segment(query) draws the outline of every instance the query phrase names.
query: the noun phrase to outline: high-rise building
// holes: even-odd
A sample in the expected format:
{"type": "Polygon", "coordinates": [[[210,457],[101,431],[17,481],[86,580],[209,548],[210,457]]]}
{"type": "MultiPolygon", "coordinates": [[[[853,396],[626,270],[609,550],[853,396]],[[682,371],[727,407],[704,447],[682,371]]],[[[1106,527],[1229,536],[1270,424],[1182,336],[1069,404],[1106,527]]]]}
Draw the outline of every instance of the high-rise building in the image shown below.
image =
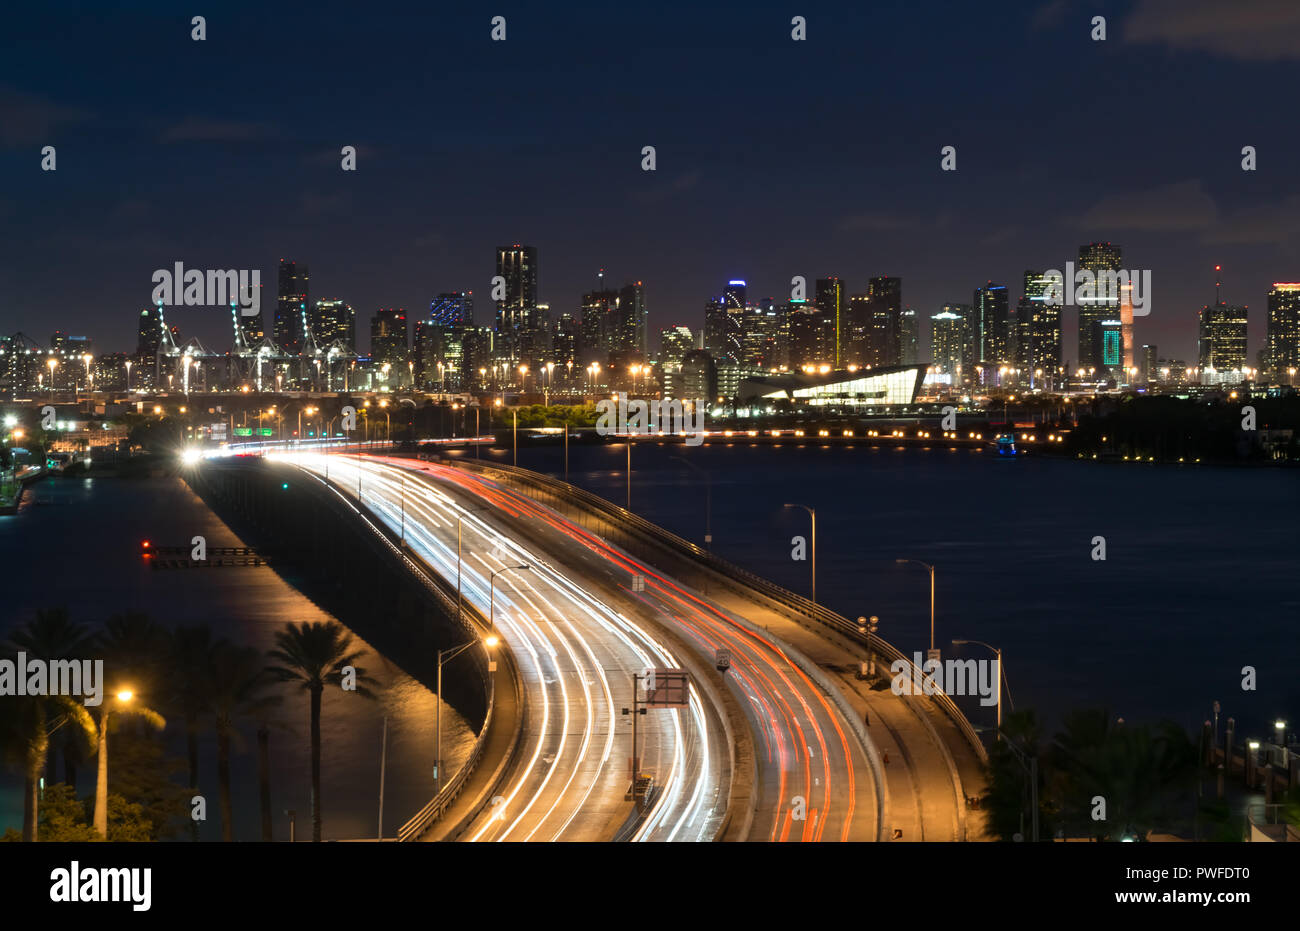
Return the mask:
{"type": "Polygon", "coordinates": [[[990,280],[985,286],[975,290],[972,311],[974,318],[974,335],[976,339],[976,364],[980,367],[982,383],[987,385],[996,383],[999,368],[1009,364],[1010,322],[1008,296],[1006,286],[994,285],[990,280]]]}
{"type": "Polygon", "coordinates": [[[842,279],[835,276],[815,280],[815,304],[818,311],[829,323],[831,330],[831,345],[827,348],[833,358],[829,360],[834,367],[839,368],[847,355],[849,340],[852,333],[848,314],[849,308],[849,299],[846,286],[842,279]]]}
{"type": "Polygon", "coordinates": [[[952,376],[952,385],[960,384],[963,371],[966,342],[966,322],[964,316],[949,309],[952,305],[945,305],[941,312],[931,316],[931,357],[933,365],[939,373],[952,376]]]}
{"type": "Polygon", "coordinates": [[[644,287],[640,280],[626,285],[619,292],[613,329],[609,336],[613,353],[622,355],[630,359],[644,360],[648,355],[646,322],[647,316],[644,287]]]}
{"type": "Polygon", "coordinates": [[[1265,351],[1265,366],[1272,381],[1284,384],[1294,384],[1300,368],[1300,283],[1277,282],[1273,284],[1268,299],[1265,351]]]}
{"type": "Polygon", "coordinates": [[[1140,376],[1142,381],[1148,383],[1157,381],[1159,376],[1158,367],[1158,352],[1156,344],[1144,344],[1141,348],[1140,376]]]}
{"type": "Polygon", "coordinates": [[[407,316],[402,308],[391,308],[378,310],[371,318],[371,359],[373,368],[379,372],[385,364],[390,365],[389,383],[400,383],[407,373],[408,351],[407,316]]]}
{"type": "Polygon", "coordinates": [[[901,278],[881,276],[869,279],[867,331],[867,363],[874,367],[895,366],[901,364],[901,278]]]}
{"type": "Polygon", "coordinates": [[[1060,304],[1047,301],[1048,291],[1052,281],[1039,271],[1026,269],[1023,276],[1022,296],[1017,306],[1015,324],[1016,341],[1013,350],[1014,364],[1020,371],[1020,382],[1029,384],[1032,388],[1049,390],[1058,384],[1061,364],[1061,319],[1060,304]]]}
{"type": "Polygon", "coordinates": [[[309,320],[314,340],[319,349],[325,350],[335,343],[340,341],[351,351],[356,352],[355,313],[352,307],[341,299],[316,300],[309,320]]]}
{"type": "MultiPolygon", "coordinates": [[[[1096,281],[1096,292],[1093,296],[1083,295],[1075,299],[1078,309],[1078,353],[1080,366],[1086,369],[1092,367],[1100,371],[1105,367],[1101,357],[1101,347],[1094,343],[1095,325],[1099,320],[1120,319],[1120,296],[1117,288],[1113,292],[1106,285],[1122,267],[1122,250],[1120,246],[1107,242],[1094,242],[1079,247],[1078,269],[1091,271],[1096,281]]],[[[1074,287],[1074,283],[1065,281],[1065,287],[1074,287]]]]}
{"type": "Polygon", "coordinates": [[[791,369],[798,369],[808,365],[831,365],[834,355],[835,330],[833,317],[828,316],[819,308],[804,301],[792,301],[787,306],[788,327],[790,335],[790,359],[788,364],[791,369]]]}
{"type": "Polygon", "coordinates": [[[139,314],[136,359],[151,370],[162,342],[162,322],[159,308],[152,306],[144,308],[139,314]]]}
{"type": "Polygon", "coordinates": [[[1099,355],[1100,366],[1089,366],[1089,378],[1099,380],[1105,377],[1119,377],[1123,362],[1122,323],[1119,319],[1096,320],[1093,325],[1093,344],[1099,355]]]}
{"type": "Polygon", "coordinates": [[[733,279],[727,285],[722,296],[709,302],[706,308],[705,321],[705,350],[720,364],[725,362],[738,363],[743,355],[743,317],[745,310],[746,282],[733,279]]]}
{"type": "Polygon", "coordinates": [[[581,361],[584,368],[594,362],[598,362],[603,366],[607,365],[611,354],[614,350],[612,335],[616,328],[619,294],[612,290],[599,290],[584,294],[581,313],[581,361]]]}
{"type": "Polygon", "coordinates": [[[915,310],[909,307],[903,310],[899,318],[899,327],[901,350],[900,365],[916,365],[920,357],[919,342],[919,317],[915,310]]]}
{"type": "Polygon", "coordinates": [[[1210,373],[1240,372],[1247,363],[1247,307],[1226,304],[1221,298],[1221,266],[1216,266],[1216,297],[1213,305],[1204,305],[1199,316],[1198,355],[1202,378],[1208,382],[1217,380],[1206,376],[1210,373]]]}
{"type": "Polygon", "coordinates": [[[428,320],[437,324],[447,326],[463,324],[473,325],[473,291],[463,291],[461,292],[445,292],[438,294],[430,304],[428,320]]]}
{"type": "Polygon", "coordinates": [[[308,266],[292,261],[279,259],[277,301],[274,320],[274,341],[285,352],[291,355],[298,355],[303,349],[305,316],[309,297],[309,279],[308,266]]]}
{"type": "Polygon", "coordinates": [[[539,267],[536,247],[515,244],[511,246],[502,246],[497,248],[497,275],[504,280],[504,299],[497,301],[496,328],[498,336],[497,354],[503,359],[514,361],[525,361],[530,359],[537,341],[537,316],[539,267]]]}
{"type": "Polygon", "coordinates": [[[781,357],[789,355],[784,351],[786,341],[783,337],[788,317],[777,305],[773,299],[769,298],[759,304],[747,306],[742,319],[742,361],[744,365],[764,370],[775,368],[786,362],[781,357]]]}
{"type": "Polygon", "coordinates": [[[468,376],[466,337],[475,328],[464,324],[440,324],[430,319],[417,321],[415,325],[412,346],[415,385],[426,391],[451,392],[465,390],[473,379],[468,376]]]}
{"type": "Polygon", "coordinates": [[[660,360],[664,367],[681,365],[686,354],[696,348],[694,335],[688,327],[680,325],[676,325],[661,330],[661,343],[660,360]]]}
{"type": "Polygon", "coordinates": [[[581,328],[579,319],[570,313],[562,313],[552,328],[552,342],[551,360],[557,365],[557,372],[563,372],[556,377],[569,376],[575,368],[581,371],[581,328]]]}

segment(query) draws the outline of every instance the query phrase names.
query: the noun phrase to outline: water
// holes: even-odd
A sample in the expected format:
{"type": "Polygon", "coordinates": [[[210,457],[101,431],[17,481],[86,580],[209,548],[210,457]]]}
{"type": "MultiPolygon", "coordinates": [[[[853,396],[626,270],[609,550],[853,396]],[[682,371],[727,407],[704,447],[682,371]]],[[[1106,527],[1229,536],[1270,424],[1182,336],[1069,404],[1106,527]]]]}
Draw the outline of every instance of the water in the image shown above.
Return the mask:
{"type": "MultiPolygon", "coordinates": [[[[696,543],[704,542],[705,490],[702,477],[672,456],[684,456],[711,475],[713,549],[718,555],[799,593],[809,594],[810,565],[792,560],[792,536],[810,536],[807,511],[781,508],[784,502],[813,506],[817,512],[817,593],[820,601],[845,616],[878,615],[880,634],[907,654],[929,647],[929,578],[920,565],[895,565],[895,558],[914,558],[936,565],[936,643],[948,658],[990,655],[976,647],[953,648],[951,639],[980,639],[1003,649],[1011,706],[1033,708],[1052,722],[1071,708],[1102,706],[1134,722],[1169,717],[1192,729],[1211,716],[1215,699],[1238,723],[1238,734],[1271,737],[1275,718],[1300,719],[1299,552],[1294,541],[1300,489],[1294,470],[1108,464],[1030,457],[1008,460],[971,450],[851,447],[790,440],[774,446],[738,442],[695,447],[639,443],[633,449],[632,507],[637,513],[696,543]],[[1242,690],[1244,666],[1256,668],[1257,691],[1242,690]],[[1106,537],[1106,561],[1092,560],[1093,537],[1106,537]]],[[[625,501],[625,446],[570,446],[570,479],[620,505],[625,501]]],[[[520,448],[518,464],[559,476],[564,466],[560,448],[520,448]]],[[[976,723],[993,724],[993,708],[967,707],[976,723]]],[[[495,450],[483,456],[510,463],[509,450],[495,450]]]]}
{"type": "MultiPolygon", "coordinates": [[[[142,480],[90,477],[44,481],[29,488],[18,515],[0,517],[0,559],[6,582],[0,641],[40,609],[65,606],[73,620],[97,625],[116,612],[141,611],[165,627],[208,624],[216,636],[266,651],[284,623],[333,619],[268,567],[173,570],[151,570],[141,557],[140,542],[146,538],[158,545],[186,545],[195,534],[204,535],[210,548],[243,544],[177,477],[142,480]]],[[[382,658],[353,632],[355,643],[370,654],[361,663],[388,686],[377,703],[328,689],[322,706],[322,781],[323,835],[326,839],[373,838],[377,834],[381,743],[384,713],[389,715],[384,827],[389,838],[433,796],[435,695],[382,658]]],[[[309,695],[286,685],[280,723],[270,737],[272,807],[275,840],[288,840],[287,809],[297,810],[297,840],[311,840],[309,695]]],[[[243,726],[245,747],[231,757],[235,840],[260,840],[255,726],[243,726]]],[[[220,840],[215,737],[206,731],[200,747],[200,788],[208,803],[208,821],[200,826],[201,839],[220,840]]],[[[475,736],[455,710],[443,706],[444,767],[453,773],[468,756],[475,736]]],[[[7,769],[0,773],[0,826],[22,827],[21,774],[7,769]]],[[[184,727],[177,717],[166,727],[169,753],[185,759],[184,727]]],[[[81,797],[93,791],[93,761],[77,770],[81,797]]]]}

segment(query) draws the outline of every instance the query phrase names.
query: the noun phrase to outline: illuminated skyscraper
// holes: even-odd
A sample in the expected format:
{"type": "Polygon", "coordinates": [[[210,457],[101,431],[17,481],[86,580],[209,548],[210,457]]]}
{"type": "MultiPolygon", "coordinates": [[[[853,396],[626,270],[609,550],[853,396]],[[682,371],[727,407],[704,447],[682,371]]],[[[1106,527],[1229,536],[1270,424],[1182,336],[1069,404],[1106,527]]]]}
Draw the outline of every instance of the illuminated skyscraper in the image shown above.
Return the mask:
{"type": "Polygon", "coordinates": [[[473,291],[441,293],[431,302],[427,319],[432,322],[441,325],[473,324],[473,291]]]}
{"type": "Polygon", "coordinates": [[[952,376],[952,384],[960,384],[963,370],[966,339],[966,321],[964,316],[949,309],[952,305],[945,305],[941,312],[931,316],[931,360],[938,372],[952,376]]]}
{"type": "Polygon", "coordinates": [[[301,352],[304,338],[304,318],[309,296],[309,274],[307,265],[281,259],[279,263],[277,301],[275,313],[273,339],[287,354],[296,355],[301,352]]]}
{"type": "Polygon", "coordinates": [[[815,285],[815,302],[817,310],[829,323],[832,334],[832,343],[828,349],[832,357],[831,364],[837,368],[842,364],[846,356],[850,332],[848,317],[848,295],[844,282],[837,277],[817,279],[815,285]]]}
{"type": "Polygon", "coordinates": [[[974,335],[976,339],[976,361],[983,371],[982,384],[994,384],[999,367],[1010,364],[1009,352],[1010,330],[1009,301],[1006,287],[988,282],[985,286],[975,290],[972,310],[974,335]]]}
{"type": "Polygon", "coordinates": [[[1268,310],[1265,348],[1265,362],[1273,381],[1285,384],[1293,384],[1300,369],[1300,283],[1275,282],[1268,296],[1268,310]]]}
{"type": "Polygon", "coordinates": [[[407,316],[402,308],[392,308],[378,310],[371,318],[371,356],[373,368],[377,371],[386,363],[395,371],[390,371],[389,381],[399,383],[407,374],[408,351],[407,316]]]}
{"type": "Polygon", "coordinates": [[[317,300],[309,317],[309,321],[314,339],[318,348],[326,350],[337,341],[342,341],[351,351],[356,352],[355,313],[352,307],[344,301],[334,299],[330,300],[317,300]]]}
{"type": "Polygon", "coordinates": [[[1199,314],[1198,361],[1201,370],[1203,383],[1211,383],[1219,380],[1210,373],[1239,372],[1247,363],[1247,307],[1226,304],[1221,298],[1221,266],[1216,266],[1216,298],[1213,305],[1205,305],[1199,314]]]}
{"type": "MultiPolygon", "coordinates": [[[[1078,345],[1079,365],[1084,368],[1092,367],[1100,370],[1105,366],[1101,358],[1101,347],[1095,344],[1094,337],[1096,331],[1093,325],[1102,319],[1118,319],[1120,315],[1120,296],[1117,289],[1115,293],[1103,293],[1105,283],[1111,279],[1104,273],[1119,271],[1122,266],[1122,250],[1120,246],[1105,242],[1095,242],[1080,246],[1077,265],[1080,270],[1086,269],[1092,272],[1097,282],[1097,293],[1093,296],[1076,300],[1078,307],[1078,345]]],[[[1067,288],[1075,287],[1072,282],[1064,282],[1067,288]]]]}
{"type": "Polygon", "coordinates": [[[537,325],[538,283],[539,271],[538,256],[536,247],[516,245],[497,247],[497,275],[504,280],[504,298],[496,302],[497,353],[499,357],[513,361],[528,360],[538,340],[537,325]]]}

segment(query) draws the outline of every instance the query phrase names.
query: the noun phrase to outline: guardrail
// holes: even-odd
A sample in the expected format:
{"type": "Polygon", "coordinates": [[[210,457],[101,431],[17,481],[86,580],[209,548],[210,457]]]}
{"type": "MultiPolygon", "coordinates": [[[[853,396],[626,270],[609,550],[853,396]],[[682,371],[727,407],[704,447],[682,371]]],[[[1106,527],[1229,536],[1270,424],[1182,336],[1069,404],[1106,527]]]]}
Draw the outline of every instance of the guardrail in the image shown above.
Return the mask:
{"type": "MultiPolygon", "coordinates": [[[[551,477],[514,466],[463,459],[454,461],[455,466],[481,472],[496,472],[521,483],[555,495],[559,499],[578,504],[619,522],[663,546],[683,552],[701,567],[727,579],[743,582],[746,588],[763,596],[778,606],[793,620],[811,619],[888,660],[890,665],[900,661],[905,664],[904,671],[916,682],[929,677],[899,650],[878,637],[860,632],[857,624],[830,610],[728,561],[601,497],[551,477]]],[[[940,689],[931,696],[951,719],[982,761],[987,761],[987,752],[970,722],[948,695],[940,689]]]]}
{"type": "MultiPolygon", "coordinates": [[[[352,501],[331,482],[307,470],[301,470],[317,481],[319,490],[333,495],[337,503],[357,513],[363,524],[373,534],[372,541],[381,545],[404,565],[412,576],[443,606],[449,616],[455,618],[462,631],[474,639],[481,639],[487,627],[485,619],[474,605],[461,600],[461,615],[457,616],[457,602],[448,592],[446,582],[434,575],[421,563],[413,559],[397,544],[393,542],[391,532],[364,501],[352,501]]],[[[444,814],[457,797],[481,760],[494,716],[495,702],[495,678],[490,673],[485,680],[486,710],[483,723],[469,757],[437,795],[397,831],[398,842],[408,842],[419,837],[444,814]]],[[[502,644],[497,655],[512,676],[512,683],[522,703],[522,683],[514,660],[507,647],[502,644]]],[[[517,733],[507,757],[512,756],[518,737],[517,733]]]]}

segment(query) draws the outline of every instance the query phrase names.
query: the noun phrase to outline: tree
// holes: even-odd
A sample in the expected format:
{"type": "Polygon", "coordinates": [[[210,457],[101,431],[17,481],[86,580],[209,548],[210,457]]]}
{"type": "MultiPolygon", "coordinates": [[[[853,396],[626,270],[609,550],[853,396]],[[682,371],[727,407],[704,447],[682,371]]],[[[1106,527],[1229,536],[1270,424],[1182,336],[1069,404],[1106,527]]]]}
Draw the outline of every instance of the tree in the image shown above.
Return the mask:
{"type": "Polygon", "coordinates": [[[0,744],[7,762],[21,767],[24,775],[24,805],[22,840],[33,843],[39,839],[39,783],[46,764],[51,734],[66,726],[87,745],[93,745],[95,732],[93,721],[79,698],[63,695],[44,696],[12,696],[0,704],[0,744]]]}
{"type": "Polygon", "coordinates": [[[342,687],[344,680],[344,667],[353,667],[356,693],[367,698],[375,697],[367,686],[375,682],[355,663],[365,652],[353,649],[352,636],[336,621],[289,624],[275,635],[276,648],[267,654],[279,664],[267,667],[268,673],[277,681],[296,684],[310,695],[310,722],[313,842],[321,842],[320,722],[321,718],[321,699],[326,685],[342,687]]]}
{"type": "MultiPolygon", "coordinates": [[[[93,648],[93,634],[86,625],[72,622],[65,607],[37,610],[34,619],[11,635],[7,650],[12,652],[25,651],[30,657],[48,661],[79,659],[87,655],[93,648]]],[[[57,732],[50,744],[62,753],[64,761],[64,781],[75,788],[77,763],[85,760],[93,745],[87,745],[73,728],[57,732]]],[[[54,783],[51,760],[51,771],[47,782],[54,783]]]]}
{"type": "MultiPolygon", "coordinates": [[[[169,644],[169,672],[167,688],[168,704],[180,714],[185,725],[189,771],[188,784],[192,790],[197,791],[199,786],[199,735],[203,719],[211,714],[215,682],[213,664],[214,651],[220,646],[227,646],[224,640],[214,643],[210,627],[204,626],[184,627],[172,632],[169,644]]],[[[192,821],[192,838],[198,840],[198,823],[192,821]]]]}
{"type": "Polygon", "coordinates": [[[259,650],[221,643],[212,653],[213,689],[211,700],[218,742],[218,772],[223,841],[233,841],[232,813],[230,783],[230,755],[232,743],[243,744],[237,723],[244,718],[261,718],[267,710],[281,703],[282,697],[268,693],[273,680],[262,664],[259,650]]]}

